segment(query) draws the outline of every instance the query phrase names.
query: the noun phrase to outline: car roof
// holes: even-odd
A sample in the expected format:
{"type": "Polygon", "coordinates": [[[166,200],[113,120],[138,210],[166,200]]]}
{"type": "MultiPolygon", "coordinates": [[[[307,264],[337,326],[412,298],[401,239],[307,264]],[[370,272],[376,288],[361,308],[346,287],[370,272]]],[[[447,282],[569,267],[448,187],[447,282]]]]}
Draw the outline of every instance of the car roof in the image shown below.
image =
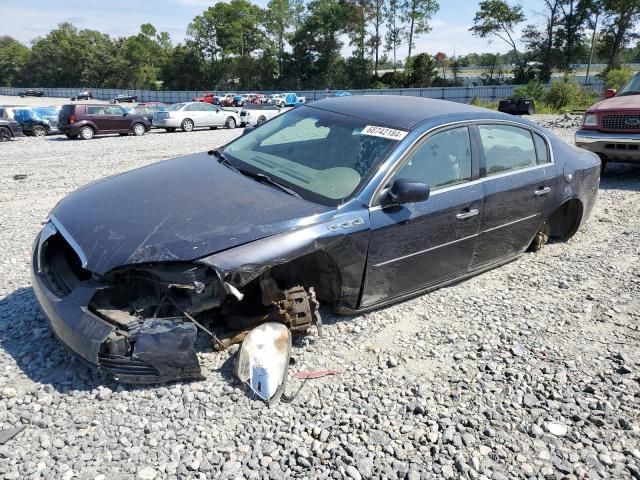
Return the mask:
{"type": "Polygon", "coordinates": [[[486,109],[476,107],[460,103],[420,97],[391,95],[360,95],[325,99],[314,102],[307,107],[322,109],[355,117],[403,129],[410,130],[418,124],[424,121],[438,116],[454,114],[489,113],[486,109]]]}

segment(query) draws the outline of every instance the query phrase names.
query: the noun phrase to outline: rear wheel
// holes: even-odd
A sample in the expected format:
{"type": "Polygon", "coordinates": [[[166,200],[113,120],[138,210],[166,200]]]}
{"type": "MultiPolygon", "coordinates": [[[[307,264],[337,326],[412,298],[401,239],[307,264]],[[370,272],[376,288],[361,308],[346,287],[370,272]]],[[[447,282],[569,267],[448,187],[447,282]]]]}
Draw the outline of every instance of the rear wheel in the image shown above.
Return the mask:
{"type": "Polygon", "coordinates": [[[181,125],[182,132],[189,132],[193,131],[194,127],[194,124],[192,120],[190,119],[184,119],[181,125]]]}
{"type": "Polygon", "coordinates": [[[46,135],[46,130],[43,126],[37,125],[39,126],[35,126],[32,130],[33,135],[37,137],[41,137],[46,135]]]}
{"type": "Polygon", "coordinates": [[[236,120],[232,117],[228,117],[225,122],[225,127],[229,129],[235,129],[236,127],[236,120]]]}
{"type": "Polygon", "coordinates": [[[133,125],[132,129],[135,136],[142,136],[146,133],[146,129],[144,125],[140,123],[137,123],[133,125]]]}
{"type": "Polygon", "coordinates": [[[11,133],[8,128],[2,127],[0,127],[0,142],[10,141],[8,140],[10,140],[12,136],[11,133]]]}
{"type": "Polygon", "coordinates": [[[93,138],[95,133],[92,127],[88,126],[85,126],[80,129],[80,137],[84,140],[89,140],[93,138]]]}

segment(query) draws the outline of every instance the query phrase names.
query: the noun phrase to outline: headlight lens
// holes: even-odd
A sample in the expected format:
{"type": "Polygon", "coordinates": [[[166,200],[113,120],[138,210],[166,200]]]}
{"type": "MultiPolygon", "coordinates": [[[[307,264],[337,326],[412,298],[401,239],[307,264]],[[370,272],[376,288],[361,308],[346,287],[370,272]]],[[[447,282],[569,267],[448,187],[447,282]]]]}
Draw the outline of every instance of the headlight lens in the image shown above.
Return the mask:
{"type": "Polygon", "coordinates": [[[584,117],[583,122],[583,126],[597,126],[598,122],[597,115],[593,114],[586,114],[584,117]]]}

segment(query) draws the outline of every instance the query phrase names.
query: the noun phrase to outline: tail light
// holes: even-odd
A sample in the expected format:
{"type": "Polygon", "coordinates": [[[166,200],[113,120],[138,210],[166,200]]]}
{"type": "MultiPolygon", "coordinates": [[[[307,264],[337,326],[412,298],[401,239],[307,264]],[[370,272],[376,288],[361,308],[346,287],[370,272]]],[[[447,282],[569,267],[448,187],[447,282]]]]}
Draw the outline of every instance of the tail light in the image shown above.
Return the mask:
{"type": "Polygon", "coordinates": [[[74,115],[69,115],[68,118],[68,123],[71,124],[76,122],[76,116],[74,115]]]}

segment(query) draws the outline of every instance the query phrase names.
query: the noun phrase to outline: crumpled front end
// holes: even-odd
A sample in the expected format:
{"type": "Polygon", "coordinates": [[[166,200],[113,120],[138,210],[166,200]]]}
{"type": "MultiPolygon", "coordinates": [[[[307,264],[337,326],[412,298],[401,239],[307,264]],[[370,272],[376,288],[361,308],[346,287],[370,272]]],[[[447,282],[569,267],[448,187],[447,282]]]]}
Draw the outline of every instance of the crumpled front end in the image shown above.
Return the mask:
{"type": "Polygon", "coordinates": [[[232,344],[241,342],[251,329],[266,322],[280,322],[295,334],[303,333],[314,323],[319,324],[318,304],[313,286],[287,285],[280,279],[276,280],[267,269],[257,269],[241,284],[229,284],[219,269],[202,261],[162,261],[124,265],[100,275],[88,270],[85,254],[62,225],[53,216],[43,229],[34,246],[32,275],[34,289],[54,333],[67,347],[84,360],[109,372],[118,380],[129,383],[155,383],[171,381],[203,379],[195,347],[198,331],[210,337],[216,350],[223,350],[232,344]]]}
{"type": "Polygon", "coordinates": [[[179,305],[192,310],[205,307],[198,294],[207,293],[206,307],[218,301],[213,291],[218,283],[217,277],[191,265],[177,265],[159,270],[138,268],[125,272],[115,272],[108,277],[98,277],[83,267],[83,255],[63,235],[64,228],[48,222],[35,242],[32,266],[32,281],[34,290],[55,335],[73,352],[85,361],[108,371],[118,380],[129,383],[153,383],[180,380],[203,379],[194,346],[197,333],[196,325],[183,315],[175,313],[178,307],[164,309],[158,300],[167,294],[179,305]],[[191,284],[184,284],[183,279],[193,280],[191,284]],[[173,282],[174,277],[183,283],[173,282]]]}

